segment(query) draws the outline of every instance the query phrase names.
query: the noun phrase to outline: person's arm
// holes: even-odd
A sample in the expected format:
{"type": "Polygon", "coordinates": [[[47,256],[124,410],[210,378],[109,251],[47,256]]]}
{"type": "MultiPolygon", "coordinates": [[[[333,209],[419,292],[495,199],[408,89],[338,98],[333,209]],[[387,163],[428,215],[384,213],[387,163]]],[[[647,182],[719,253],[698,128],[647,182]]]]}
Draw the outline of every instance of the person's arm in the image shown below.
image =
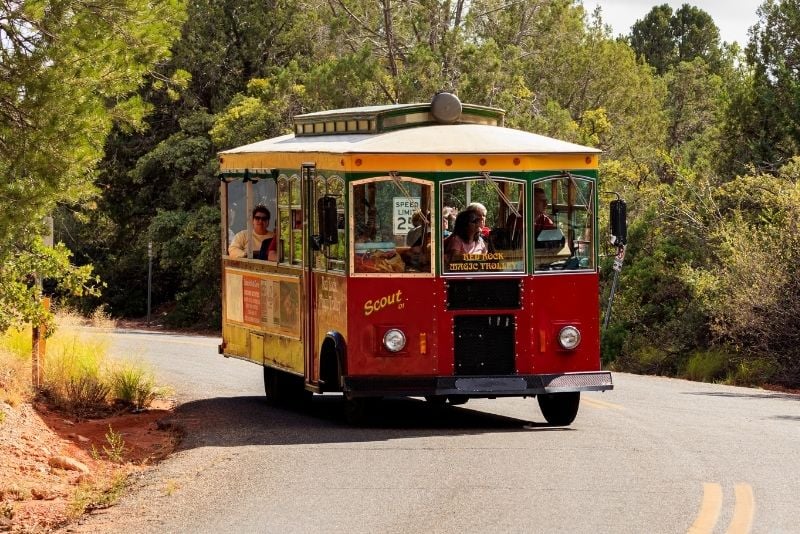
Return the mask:
{"type": "Polygon", "coordinates": [[[445,248],[444,257],[446,262],[449,263],[458,260],[463,253],[463,241],[455,234],[451,234],[445,241],[444,250],[445,248]]]}
{"type": "Polygon", "coordinates": [[[271,240],[267,253],[267,261],[277,261],[277,244],[279,240],[276,234],[271,240]]]}
{"type": "Polygon", "coordinates": [[[228,248],[228,255],[233,258],[241,258],[246,255],[247,231],[241,231],[235,235],[233,240],[228,248]]]}

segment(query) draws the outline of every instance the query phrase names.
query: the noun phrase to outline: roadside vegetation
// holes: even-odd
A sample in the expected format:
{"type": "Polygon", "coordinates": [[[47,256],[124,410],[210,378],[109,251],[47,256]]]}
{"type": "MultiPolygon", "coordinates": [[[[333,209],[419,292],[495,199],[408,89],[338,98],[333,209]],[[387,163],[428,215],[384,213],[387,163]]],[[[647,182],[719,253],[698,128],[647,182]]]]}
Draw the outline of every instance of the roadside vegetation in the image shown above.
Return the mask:
{"type": "MultiPolygon", "coordinates": [[[[72,312],[58,312],[54,321],[55,331],[46,341],[46,354],[43,370],[43,383],[39,395],[54,406],[72,416],[85,417],[104,415],[121,410],[140,410],[146,408],[165,391],[156,385],[153,373],[145,364],[131,359],[111,359],[108,354],[110,339],[102,334],[102,329],[113,327],[113,320],[100,310],[87,320],[72,312]],[[83,330],[84,323],[96,327],[90,333],[83,330]]],[[[0,337],[0,400],[12,406],[32,400],[34,392],[31,387],[31,353],[32,335],[29,327],[21,329],[11,328],[0,337]]]]}
{"type": "Polygon", "coordinates": [[[110,506],[123,492],[130,473],[167,454],[175,445],[178,437],[171,431],[153,432],[154,421],[164,412],[145,410],[157,399],[168,393],[166,389],[157,385],[152,370],[134,359],[111,356],[109,332],[115,323],[101,309],[86,319],[73,312],[61,310],[54,314],[52,335],[47,338],[42,383],[36,392],[32,387],[31,350],[31,328],[11,328],[0,335],[0,485],[0,530],[36,531],[53,528],[90,510],[110,506]]]}
{"type": "MultiPolygon", "coordinates": [[[[0,94],[0,137],[12,144],[0,146],[0,215],[0,329],[40,316],[32,274],[37,271],[48,289],[86,311],[105,304],[113,317],[142,317],[147,309],[148,242],[153,244],[153,305],[168,325],[218,327],[220,268],[217,151],[290,132],[292,115],[305,112],[397,102],[427,102],[437,90],[454,91],[462,101],[506,109],[506,125],[602,149],[599,191],[617,191],[628,201],[629,246],[609,329],[603,336],[603,361],[613,369],[749,384],[771,383],[800,388],[800,279],[797,274],[800,166],[800,69],[800,0],[766,0],[755,17],[747,43],[722,43],[715,21],[699,7],[658,5],[642,12],[627,34],[612,36],[599,11],[592,13],[571,0],[376,3],[364,0],[295,0],[267,5],[253,0],[156,1],[123,0],[128,9],[96,10],[84,0],[69,4],[79,16],[22,9],[9,13],[9,68],[22,82],[0,94]],[[46,250],[38,244],[44,214],[54,215],[56,248],[46,250]],[[51,76],[42,78],[37,64],[53,65],[51,76]],[[110,81],[103,72],[120,73],[110,81]]],[[[606,297],[610,278],[610,258],[605,259],[602,272],[606,297]]],[[[127,377],[115,386],[135,396],[127,377]]],[[[83,384],[80,391],[101,396],[92,384],[83,384]]]]}

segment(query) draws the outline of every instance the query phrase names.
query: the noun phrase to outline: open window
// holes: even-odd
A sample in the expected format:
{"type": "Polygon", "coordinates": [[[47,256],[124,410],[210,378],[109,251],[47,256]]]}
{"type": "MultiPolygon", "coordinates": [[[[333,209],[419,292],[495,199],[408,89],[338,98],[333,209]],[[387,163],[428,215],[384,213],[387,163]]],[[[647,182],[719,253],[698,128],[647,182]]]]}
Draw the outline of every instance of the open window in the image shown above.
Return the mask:
{"type": "Polygon", "coordinates": [[[391,175],[353,182],[351,186],[350,229],[351,274],[379,273],[388,274],[432,274],[432,261],[431,236],[438,231],[431,214],[432,183],[419,179],[391,175]]]}
{"type": "Polygon", "coordinates": [[[279,259],[281,263],[298,266],[302,264],[302,224],[303,220],[300,181],[299,176],[295,174],[290,177],[281,174],[278,179],[278,208],[280,223],[279,231],[280,239],[280,246],[279,259]]]}
{"type": "Polygon", "coordinates": [[[276,238],[278,223],[276,219],[277,207],[277,191],[275,179],[266,172],[255,170],[244,174],[243,179],[235,179],[225,184],[227,200],[225,254],[233,258],[243,258],[265,260],[269,258],[276,259],[277,245],[276,238]]]}
{"type": "Polygon", "coordinates": [[[236,234],[247,229],[247,224],[248,214],[245,183],[240,180],[235,180],[226,184],[227,190],[227,229],[226,233],[227,237],[225,245],[225,254],[232,243],[236,234]]]}
{"type": "Polygon", "coordinates": [[[565,174],[534,183],[533,195],[534,213],[533,234],[535,271],[587,270],[595,268],[594,261],[595,256],[594,207],[595,194],[593,181],[569,174],[565,174]]]}
{"type": "Polygon", "coordinates": [[[495,177],[487,173],[477,176],[443,182],[441,186],[439,213],[442,223],[443,231],[439,238],[442,242],[442,272],[453,274],[498,273],[516,273],[525,272],[526,231],[525,226],[525,181],[503,177],[495,177]]]}
{"type": "Polygon", "coordinates": [[[318,239],[317,248],[314,252],[314,265],[315,269],[323,270],[344,271],[345,265],[345,253],[346,247],[344,217],[344,179],[337,175],[326,177],[318,174],[314,181],[314,203],[315,213],[312,234],[314,238],[318,239]]]}

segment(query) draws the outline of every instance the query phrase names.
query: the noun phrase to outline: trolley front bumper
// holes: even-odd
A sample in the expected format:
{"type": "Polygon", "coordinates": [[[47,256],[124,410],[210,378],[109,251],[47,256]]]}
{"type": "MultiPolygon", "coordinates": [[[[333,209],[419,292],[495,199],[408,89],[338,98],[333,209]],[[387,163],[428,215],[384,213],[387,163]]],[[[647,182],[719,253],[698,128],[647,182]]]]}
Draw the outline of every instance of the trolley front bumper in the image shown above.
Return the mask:
{"type": "Polygon", "coordinates": [[[595,372],[583,372],[535,375],[471,376],[400,377],[360,376],[350,376],[344,378],[344,390],[352,396],[427,396],[462,395],[470,397],[529,396],[540,394],[583,391],[602,391],[614,389],[611,374],[608,370],[595,372]]]}

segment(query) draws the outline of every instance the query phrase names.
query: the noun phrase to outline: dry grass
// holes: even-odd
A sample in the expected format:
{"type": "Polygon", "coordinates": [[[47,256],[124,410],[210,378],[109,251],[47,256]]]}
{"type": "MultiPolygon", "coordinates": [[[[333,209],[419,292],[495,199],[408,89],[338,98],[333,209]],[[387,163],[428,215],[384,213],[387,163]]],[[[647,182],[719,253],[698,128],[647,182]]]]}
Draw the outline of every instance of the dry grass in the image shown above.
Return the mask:
{"type": "MultiPolygon", "coordinates": [[[[117,401],[137,409],[146,408],[159,395],[152,372],[143,365],[132,361],[119,363],[110,362],[107,356],[110,344],[110,337],[96,332],[88,333],[83,328],[90,325],[103,330],[111,330],[117,325],[101,307],[88,319],[70,310],[58,310],[56,314],[56,328],[46,340],[46,355],[43,362],[44,376],[42,389],[59,408],[78,416],[87,416],[107,410],[111,403],[117,401]]],[[[33,392],[31,386],[31,328],[21,330],[11,329],[0,336],[0,400],[14,406],[30,398],[33,392]]]]}
{"type": "Polygon", "coordinates": [[[8,404],[12,406],[16,406],[21,403],[30,398],[32,392],[31,385],[31,372],[30,361],[21,357],[15,353],[0,347],[0,401],[8,404]]]}

